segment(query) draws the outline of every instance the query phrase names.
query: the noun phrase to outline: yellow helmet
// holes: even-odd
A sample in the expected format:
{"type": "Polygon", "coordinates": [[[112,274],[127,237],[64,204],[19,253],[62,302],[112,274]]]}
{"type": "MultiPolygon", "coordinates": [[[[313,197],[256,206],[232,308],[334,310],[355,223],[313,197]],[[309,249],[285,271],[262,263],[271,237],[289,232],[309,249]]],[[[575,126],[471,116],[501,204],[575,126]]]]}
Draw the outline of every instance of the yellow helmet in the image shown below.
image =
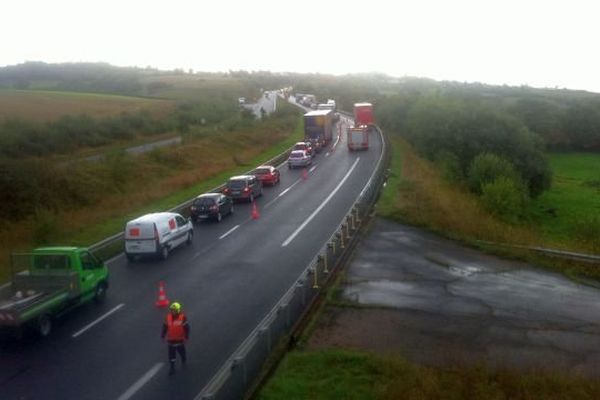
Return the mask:
{"type": "Polygon", "coordinates": [[[181,304],[177,302],[175,302],[170,305],[170,310],[174,312],[179,313],[181,310],[181,304]]]}

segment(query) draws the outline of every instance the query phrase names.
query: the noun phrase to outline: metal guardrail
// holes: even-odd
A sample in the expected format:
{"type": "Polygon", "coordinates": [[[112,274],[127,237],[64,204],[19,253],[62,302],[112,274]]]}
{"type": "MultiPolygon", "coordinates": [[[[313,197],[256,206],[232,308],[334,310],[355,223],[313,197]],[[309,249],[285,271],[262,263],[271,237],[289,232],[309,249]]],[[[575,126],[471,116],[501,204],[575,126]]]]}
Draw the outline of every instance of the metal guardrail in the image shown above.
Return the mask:
{"type": "Polygon", "coordinates": [[[319,250],[295,282],[255,328],[224,363],[213,377],[196,397],[194,400],[241,399],[261,372],[262,366],[279,340],[289,334],[294,325],[303,317],[319,293],[321,284],[327,281],[333,271],[348,254],[351,244],[357,241],[359,228],[369,216],[387,176],[390,154],[387,139],[381,130],[377,127],[377,131],[382,139],[383,149],[375,169],[368,182],[326,243],[319,250]]]}
{"type": "Polygon", "coordinates": [[[550,256],[570,260],[586,262],[589,263],[600,264],[600,255],[586,254],[547,248],[532,246],[519,245],[513,244],[493,242],[489,241],[477,240],[476,242],[489,245],[507,247],[515,248],[538,252],[550,256]]]}

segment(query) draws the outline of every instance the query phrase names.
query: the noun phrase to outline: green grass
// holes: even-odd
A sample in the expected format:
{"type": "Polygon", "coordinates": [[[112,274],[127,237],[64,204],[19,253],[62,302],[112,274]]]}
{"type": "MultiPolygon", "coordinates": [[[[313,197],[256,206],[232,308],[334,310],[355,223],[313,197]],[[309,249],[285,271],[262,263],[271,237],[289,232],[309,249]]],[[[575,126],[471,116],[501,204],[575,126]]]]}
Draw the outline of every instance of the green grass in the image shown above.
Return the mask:
{"type": "Polygon", "coordinates": [[[600,172],[600,154],[584,153],[552,153],[549,158],[554,174],[553,184],[551,189],[544,193],[531,204],[531,212],[534,223],[546,238],[560,242],[568,243],[578,239],[580,235],[580,226],[592,217],[596,218],[600,228],[600,172]]]}
{"type": "Polygon", "coordinates": [[[383,390],[386,381],[390,380],[391,376],[385,364],[379,362],[371,355],[341,351],[319,352],[310,352],[294,351],[287,355],[278,368],[276,375],[267,384],[257,397],[261,400],[282,399],[292,400],[297,399],[329,399],[333,400],[346,399],[375,399],[380,398],[377,394],[383,390]]]}
{"type": "Polygon", "coordinates": [[[462,367],[434,368],[414,365],[399,357],[386,358],[362,352],[338,350],[310,351],[295,350],[286,356],[271,379],[255,397],[260,400],[294,399],[333,400],[345,399],[352,400],[440,399],[470,399],[474,400],[491,399],[595,399],[600,398],[600,382],[573,376],[536,372],[512,372],[481,367],[462,367]]]}
{"type": "Polygon", "coordinates": [[[401,176],[402,170],[402,154],[396,137],[392,137],[390,149],[392,155],[389,168],[390,172],[386,184],[376,205],[377,214],[382,217],[393,219],[393,217],[397,211],[396,202],[397,194],[402,180],[401,176]]]}

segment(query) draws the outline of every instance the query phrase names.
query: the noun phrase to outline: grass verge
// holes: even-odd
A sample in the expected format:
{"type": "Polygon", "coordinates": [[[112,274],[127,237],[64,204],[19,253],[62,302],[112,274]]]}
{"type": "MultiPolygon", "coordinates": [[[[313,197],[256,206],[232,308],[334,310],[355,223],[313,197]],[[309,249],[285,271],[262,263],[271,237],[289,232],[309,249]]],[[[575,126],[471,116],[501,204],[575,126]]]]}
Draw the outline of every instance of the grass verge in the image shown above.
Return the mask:
{"type": "Polygon", "coordinates": [[[452,367],[447,369],[435,368],[414,365],[398,357],[386,358],[362,352],[331,349],[324,351],[293,351],[285,357],[274,376],[257,396],[258,400],[285,399],[336,399],[365,399],[381,400],[404,399],[594,399],[600,398],[600,383],[575,376],[565,376],[556,374],[518,373],[502,370],[493,370],[482,367],[452,367]]]}

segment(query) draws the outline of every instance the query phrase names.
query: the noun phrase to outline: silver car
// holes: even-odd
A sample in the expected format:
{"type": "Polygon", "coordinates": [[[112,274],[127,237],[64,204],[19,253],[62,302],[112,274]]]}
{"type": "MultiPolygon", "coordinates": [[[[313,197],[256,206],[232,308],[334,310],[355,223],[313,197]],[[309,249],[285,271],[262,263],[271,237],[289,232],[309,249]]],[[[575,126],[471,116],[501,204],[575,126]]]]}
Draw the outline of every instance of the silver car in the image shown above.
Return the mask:
{"type": "Polygon", "coordinates": [[[306,167],[312,163],[312,157],[304,150],[295,150],[290,153],[288,160],[288,168],[302,167],[306,167]]]}

